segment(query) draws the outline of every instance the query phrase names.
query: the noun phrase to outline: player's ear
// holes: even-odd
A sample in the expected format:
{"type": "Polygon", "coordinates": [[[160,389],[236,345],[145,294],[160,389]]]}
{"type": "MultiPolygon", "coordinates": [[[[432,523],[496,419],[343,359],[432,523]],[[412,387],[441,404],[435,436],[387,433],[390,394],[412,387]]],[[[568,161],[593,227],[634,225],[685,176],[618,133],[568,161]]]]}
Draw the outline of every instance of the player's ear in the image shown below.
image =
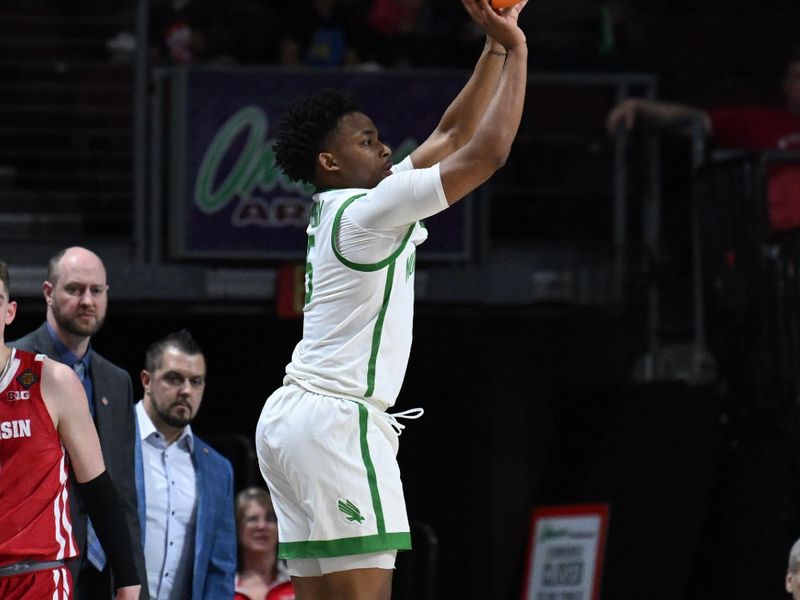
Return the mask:
{"type": "Polygon", "coordinates": [[[322,152],[318,154],[318,161],[319,165],[324,172],[333,172],[339,170],[339,166],[335,158],[332,153],[326,152],[322,152]]]}
{"type": "Polygon", "coordinates": [[[17,305],[16,301],[8,302],[5,315],[3,315],[3,318],[5,325],[10,325],[13,321],[15,317],[16,313],[17,305]]]}

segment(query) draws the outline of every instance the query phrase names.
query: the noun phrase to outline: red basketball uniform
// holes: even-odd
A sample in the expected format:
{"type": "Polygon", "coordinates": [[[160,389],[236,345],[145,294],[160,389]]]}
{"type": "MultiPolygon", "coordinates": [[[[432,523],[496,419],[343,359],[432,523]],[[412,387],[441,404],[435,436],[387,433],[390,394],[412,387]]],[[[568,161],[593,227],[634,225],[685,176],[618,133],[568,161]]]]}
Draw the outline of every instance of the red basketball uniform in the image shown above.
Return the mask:
{"type": "MultiPolygon", "coordinates": [[[[41,395],[40,384],[44,356],[12,349],[9,366],[0,382],[0,567],[23,561],[51,561],[71,558],[78,554],[71,527],[68,502],[66,453],[41,395]]],[[[54,569],[45,571],[0,578],[0,597],[6,598],[25,590],[44,590],[43,586],[49,586],[49,595],[26,597],[69,598],[69,591],[61,595],[57,591],[71,588],[67,569],[54,569]],[[17,592],[10,590],[13,585],[17,592]]]]}
{"type": "Polygon", "coordinates": [[[72,600],[72,583],[71,574],[68,568],[63,568],[32,572],[8,577],[0,577],[0,597],[4,600],[36,600],[40,599],[53,600],[72,600]]]}

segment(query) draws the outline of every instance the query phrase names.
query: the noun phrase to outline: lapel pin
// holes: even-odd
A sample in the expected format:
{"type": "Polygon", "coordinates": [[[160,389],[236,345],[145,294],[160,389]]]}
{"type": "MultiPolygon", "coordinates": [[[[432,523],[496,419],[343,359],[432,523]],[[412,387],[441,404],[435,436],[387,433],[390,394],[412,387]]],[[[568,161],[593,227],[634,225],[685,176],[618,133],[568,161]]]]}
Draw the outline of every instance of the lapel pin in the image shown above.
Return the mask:
{"type": "Polygon", "coordinates": [[[101,402],[104,406],[108,406],[109,402],[106,397],[102,397],[101,402]]]}
{"type": "Polygon", "coordinates": [[[207,454],[209,453],[209,449],[207,447],[203,447],[203,451],[206,455],[207,454]]]}

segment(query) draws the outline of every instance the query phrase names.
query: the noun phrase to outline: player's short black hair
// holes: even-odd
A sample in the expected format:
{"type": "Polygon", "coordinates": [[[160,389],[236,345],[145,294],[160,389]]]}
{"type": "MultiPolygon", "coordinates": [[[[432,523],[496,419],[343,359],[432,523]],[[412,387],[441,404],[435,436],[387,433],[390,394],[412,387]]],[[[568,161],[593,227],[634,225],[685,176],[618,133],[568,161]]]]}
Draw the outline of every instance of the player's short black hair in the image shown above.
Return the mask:
{"type": "Polygon", "coordinates": [[[300,97],[292,103],[277,129],[276,139],[273,146],[276,163],[291,180],[314,183],[316,160],[326,136],[336,128],[342,115],[361,110],[353,98],[348,92],[331,89],[323,89],[312,95],[300,97]]]}

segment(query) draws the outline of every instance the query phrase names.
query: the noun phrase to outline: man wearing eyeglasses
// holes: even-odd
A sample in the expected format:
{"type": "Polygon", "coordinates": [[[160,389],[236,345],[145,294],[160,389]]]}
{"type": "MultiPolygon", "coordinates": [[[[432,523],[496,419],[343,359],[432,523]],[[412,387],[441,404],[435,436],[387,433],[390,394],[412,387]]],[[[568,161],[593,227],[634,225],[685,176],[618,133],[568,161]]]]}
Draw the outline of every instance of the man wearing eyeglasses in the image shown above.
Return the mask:
{"type": "MultiPolygon", "coordinates": [[[[92,417],[96,427],[106,468],[122,499],[134,548],[134,559],[142,586],[140,598],[149,598],[146,583],[144,556],[142,552],[135,482],[135,427],[132,384],[129,374],[93,350],[90,339],[101,329],[105,319],[108,301],[108,288],[106,270],[100,257],[86,248],[70,247],[60,251],[50,260],[43,288],[47,309],[45,322],[36,330],[9,345],[16,348],[41,354],[73,368],[84,387],[92,417]]],[[[68,562],[74,580],[74,600],[90,600],[110,598],[113,587],[106,556],[78,493],[74,477],[70,475],[70,507],[73,531],[81,555],[68,562]]]]}
{"type": "Polygon", "coordinates": [[[140,375],[145,397],[135,407],[141,444],[142,477],[137,482],[144,497],[145,519],[142,525],[145,531],[144,546],[148,585],[151,597],[156,600],[218,600],[233,597],[236,566],[236,537],[233,502],[233,474],[230,462],[193,434],[190,424],[196,416],[202,402],[206,377],[206,362],[201,349],[189,332],[184,329],[170,334],[151,344],[145,355],[145,368],[140,375]]]}

